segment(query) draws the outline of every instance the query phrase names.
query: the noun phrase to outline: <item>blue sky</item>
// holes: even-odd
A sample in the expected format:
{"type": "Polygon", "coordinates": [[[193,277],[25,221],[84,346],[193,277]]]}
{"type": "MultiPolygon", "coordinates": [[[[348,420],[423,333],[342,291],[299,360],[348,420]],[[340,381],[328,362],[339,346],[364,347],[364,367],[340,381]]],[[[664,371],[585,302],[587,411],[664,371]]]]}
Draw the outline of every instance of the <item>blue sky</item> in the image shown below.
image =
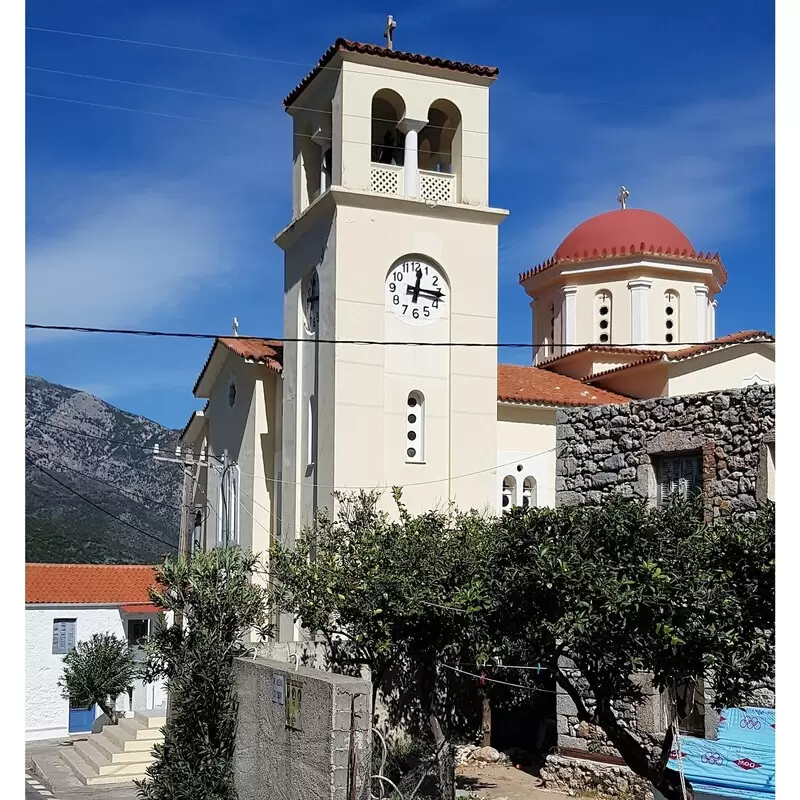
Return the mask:
{"type": "MultiPolygon", "coordinates": [[[[282,334],[282,255],[272,238],[290,220],[291,127],[280,103],[337,36],[381,44],[386,13],[395,14],[396,48],[500,67],[491,102],[491,202],[512,212],[500,229],[500,341],[530,341],[530,310],[517,273],[549,257],[563,237],[585,217],[613,208],[620,183],[631,189],[630,205],[652,209],[673,219],[700,250],[720,250],[730,279],[719,299],[717,333],[774,327],[774,14],[772,4],[755,0],[647,2],[624,0],[602,6],[583,0],[547,4],[482,0],[404,3],[399,8],[359,2],[305,4],[177,2],[110,3],[99,0],[29,0],[27,26],[237,54],[227,57],[27,30],[27,92],[95,105],[27,97],[27,321],[39,323],[228,332],[234,315],[244,335],[282,334]],[[202,93],[192,94],[131,85],[125,81],[202,93]]],[[[209,342],[75,334],[28,334],[27,373],[95,393],[115,405],[179,428],[198,405],[190,391],[209,349],[209,342]]],[[[530,351],[505,351],[500,359],[524,363],[530,351]]]]}

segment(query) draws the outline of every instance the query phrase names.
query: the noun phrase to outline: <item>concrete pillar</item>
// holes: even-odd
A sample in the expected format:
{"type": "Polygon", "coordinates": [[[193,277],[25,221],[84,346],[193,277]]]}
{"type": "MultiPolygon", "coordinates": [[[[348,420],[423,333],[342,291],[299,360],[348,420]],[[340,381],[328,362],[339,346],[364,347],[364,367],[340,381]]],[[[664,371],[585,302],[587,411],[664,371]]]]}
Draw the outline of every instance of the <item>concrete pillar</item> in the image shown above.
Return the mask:
{"type": "Polygon", "coordinates": [[[576,349],[577,329],[577,286],[565,286],[562,291],[563,297],[562,340],[563,344],[561,353],[566,353],[576,349]]]}
{"type": "Polygon", "coordinates": [[[398,123],[398,129],[405,134],[404,171],[404,196],[416,198],[419,196],[418,146],[418,133],[428,124],[427,120],[417,120],[406,117],[398,123]]]}
{"type": "Polygon", "coordinates": [[[703,342],[708,340],[707,318],[708,310],[708,288],[704,285],[695,285],[697,324],[697,342],[703,342]]]}
{"type": "Polygon", "coordinates": [[[631,295],[631,345],[636,346],[650,341],[649,328],[649,291],[652,285],[652,281],[646,279],[630,280],[628,285],[631,295]]]}

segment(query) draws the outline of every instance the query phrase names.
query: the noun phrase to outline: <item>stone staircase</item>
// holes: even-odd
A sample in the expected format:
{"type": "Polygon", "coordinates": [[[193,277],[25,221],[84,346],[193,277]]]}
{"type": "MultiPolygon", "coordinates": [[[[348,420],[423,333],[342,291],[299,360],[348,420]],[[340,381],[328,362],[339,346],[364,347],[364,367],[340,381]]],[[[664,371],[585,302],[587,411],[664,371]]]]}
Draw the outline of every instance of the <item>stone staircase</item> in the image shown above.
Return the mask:
{"type": "Polygon", "coordinates": [[[164,709],[134,712],[133,718],[121,718],[116,725],[106,725],[99,734],[91,734],[84,740],[77,740],[72,747],[62,750],[62,757],[80,781],[88,786],[124,783],[146,777],[146,767],[153,761],[152,746],[163,741],[162,727],[166,721],[164,709]]]}

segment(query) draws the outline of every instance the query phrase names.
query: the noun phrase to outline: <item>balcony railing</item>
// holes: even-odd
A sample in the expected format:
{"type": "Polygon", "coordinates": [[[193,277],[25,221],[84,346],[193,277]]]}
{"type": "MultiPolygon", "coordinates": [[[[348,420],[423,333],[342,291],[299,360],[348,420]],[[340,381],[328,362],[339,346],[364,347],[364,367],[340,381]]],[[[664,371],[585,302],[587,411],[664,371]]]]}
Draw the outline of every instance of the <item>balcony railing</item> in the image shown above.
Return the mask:
{"type": "MultiPolygon", "coordinates": [[[[453,204],[457,202],[456,183],[456,176],[452,174],[425,170],[419,170],[419,198],[441,204],[453,204]]],[[[380,164],[372,163],[370,187],[372,192],[400,196],[405,196],[404,185],[404,167],[388,164],[380,164]]]]}

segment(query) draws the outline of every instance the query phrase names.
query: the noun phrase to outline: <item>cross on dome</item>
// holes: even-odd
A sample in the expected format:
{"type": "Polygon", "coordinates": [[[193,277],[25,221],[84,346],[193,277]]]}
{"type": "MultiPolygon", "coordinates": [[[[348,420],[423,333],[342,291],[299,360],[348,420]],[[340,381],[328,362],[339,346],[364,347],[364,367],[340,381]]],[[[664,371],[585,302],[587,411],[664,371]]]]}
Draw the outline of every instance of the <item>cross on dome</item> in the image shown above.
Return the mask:
{"type": "Polygon", "coordinates": [[[393,32],[396,27],[396,22],[391,14],[387,18],[386,28],[383,34],[387,41],[387,50],[393,50],[393,32]]]}
{"type": "Polygon", "coordinates": [[[620,204],[622,210],[626,209],[627,198],[631,195],[625,186],[621,186],[617,200],[620,204]]]}

